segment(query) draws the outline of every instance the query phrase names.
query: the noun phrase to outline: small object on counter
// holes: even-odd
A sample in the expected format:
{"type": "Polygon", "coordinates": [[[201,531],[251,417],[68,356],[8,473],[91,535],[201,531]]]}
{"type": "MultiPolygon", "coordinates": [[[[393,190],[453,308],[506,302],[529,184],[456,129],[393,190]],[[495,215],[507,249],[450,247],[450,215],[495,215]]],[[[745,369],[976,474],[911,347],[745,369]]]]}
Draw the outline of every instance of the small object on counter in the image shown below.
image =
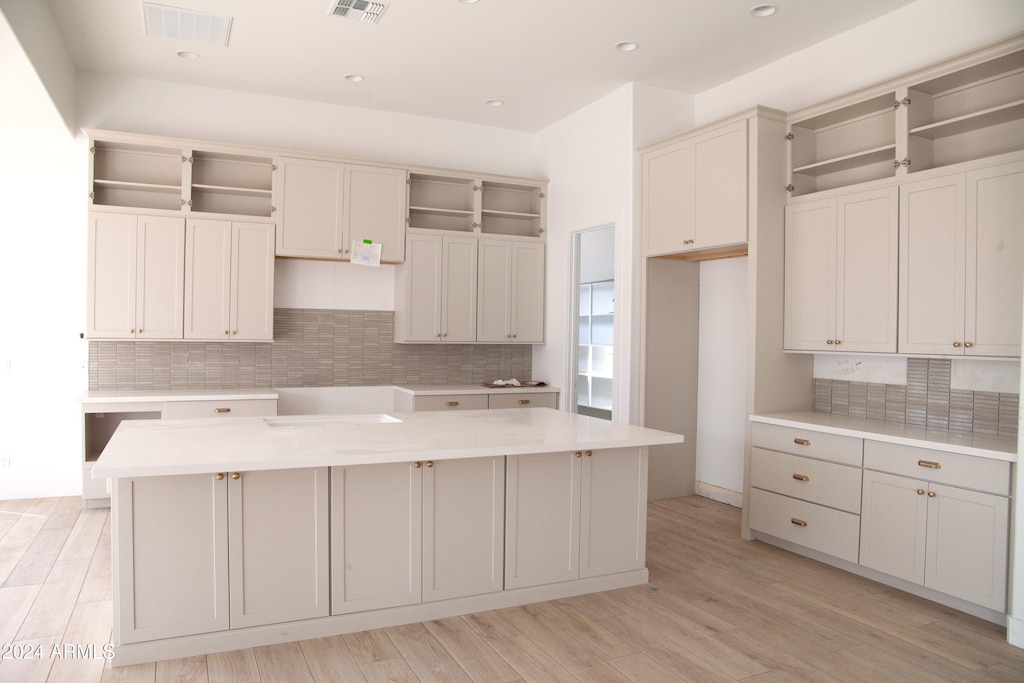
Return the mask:
{"type": "Polygon", "coordinates": [[[489,388],[503,388],[518,387],[527,388],[548,386],[544,381],[534,381],[530,380],[521,382],[515,378],[507,380],[498,379],[491,383],[483,383],[482,386],[489,388]]]}

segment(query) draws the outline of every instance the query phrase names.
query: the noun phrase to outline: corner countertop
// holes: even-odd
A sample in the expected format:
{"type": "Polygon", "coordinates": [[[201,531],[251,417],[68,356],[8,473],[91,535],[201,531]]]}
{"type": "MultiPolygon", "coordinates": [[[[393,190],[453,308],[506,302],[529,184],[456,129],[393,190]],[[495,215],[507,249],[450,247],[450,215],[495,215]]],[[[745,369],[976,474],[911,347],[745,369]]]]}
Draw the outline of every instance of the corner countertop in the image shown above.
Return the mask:
{"type": "Polygon", "coordinates": [[[588,449],[620,448],[683,443],[682,435],[544,408],[397,413],[392,416],[401,422],[380,423],[381,416],[321,416],[241,417],[229,419],[143,420],[122,422],[93,467],[93,478],[118,478],[371,464],[542,453],[588,449]]]}
{"type": "Polygon", "coordinates": [[[793,412],[788,413],[759,414],[751,415],[749,419],[753,422],[778,425],[924,448],[1012,462],[1017,462],[1017,437],[925,427],[893,422],[815,412],[793,412]]]}
{"type": "Polygon", "coordinates": [[[514,386],[486,387],[480,384],[460,385],[437,385],[415,384],[413,385],[396,385],[392,387],[397,391],[416,396],[463,394],[489,394],[512,393],[560,393],[560,389],[549,385],[532,387],[514,386]]]}
{"type": "Polygon", "coordinates": [[[162,402],[175,401],[219,400],[250,400],[254,399],[273,400],[278,399],[278,394],[274,390],[256,389],[198,390],[165,390],[123,390],[89,391],[84,392],[78,396],[78,401],[82,404],[162,402]]]}

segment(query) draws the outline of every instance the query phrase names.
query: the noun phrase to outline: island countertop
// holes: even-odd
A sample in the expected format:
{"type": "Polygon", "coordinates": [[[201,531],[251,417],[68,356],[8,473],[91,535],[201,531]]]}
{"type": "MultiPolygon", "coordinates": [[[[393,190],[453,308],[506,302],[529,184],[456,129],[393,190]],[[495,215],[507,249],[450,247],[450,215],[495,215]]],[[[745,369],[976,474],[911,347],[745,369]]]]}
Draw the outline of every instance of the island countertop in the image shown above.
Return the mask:
{"type": "Polygon", "coordinates": [[[570,450],[633,447],[683,443],[682,435],[544,408],[401,413],[390,416],[327,415],[317,416],[242,417],[229,419],[145,420],[122,422],[93,467],[93,478],[119,478],[193,474],[223,471],[246,471],[371,464],[542,453],[570,450]]]}

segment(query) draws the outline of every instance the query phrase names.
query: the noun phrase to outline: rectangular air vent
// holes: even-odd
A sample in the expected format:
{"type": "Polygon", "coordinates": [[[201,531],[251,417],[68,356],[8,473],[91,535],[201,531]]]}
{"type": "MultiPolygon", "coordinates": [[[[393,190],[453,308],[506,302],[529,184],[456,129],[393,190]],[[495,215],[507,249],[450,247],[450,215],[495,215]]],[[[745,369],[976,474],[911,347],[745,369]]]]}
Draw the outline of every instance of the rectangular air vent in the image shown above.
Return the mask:
{"type": "Polygon", "coordinates": [[[157,35],[187,41],[227,47],[232,23],[232,17],[220,16],[208,13],[147,2],[142,2],[146,35],[157,35]]]}
{"type": "Polygon", "coordinates": [[[382,15],[389,5],[378,2],[371,2],[367,0],[333,0],[327,13],[340,17],[356,19],[368,23],[378,23],[382,15]]]}

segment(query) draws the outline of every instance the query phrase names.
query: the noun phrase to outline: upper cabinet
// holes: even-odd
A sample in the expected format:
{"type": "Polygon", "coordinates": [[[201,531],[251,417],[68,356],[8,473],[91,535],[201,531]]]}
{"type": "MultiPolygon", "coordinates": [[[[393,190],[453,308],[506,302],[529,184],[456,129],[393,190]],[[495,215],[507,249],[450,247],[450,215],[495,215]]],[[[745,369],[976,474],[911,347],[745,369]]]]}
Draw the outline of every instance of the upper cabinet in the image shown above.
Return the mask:
{"type": "Polygon", "coordinates": [[[344,260],[351,260],[351,242],[367,240],[382,245],[381,261],[398,262],[404,260],[404,235],[407,190],[405,169],[348,164],[329,161],[285,157],[280,158],[281,189],[281,207],[276,253],[281,256],[344,260]]]}
{"type": "Polygon", "coordinates": [[[128,209],[134,211],[171,211],[189,214],[213,214],[272,219],[275,211],[273,200],[275,162],[272,156],[239,152],[231,148],[199,149],[177,144],[177,141],[118,134],[91,135],[90,207],[95,210],[128,209]]]}
{"type": "Polygon", "coordinates": [[[660,142],[641,151],[642,177],[642,218],[643,250],[644,256],[696,253],[714,253],[726,250],[744,253],[748,236],[749,207],[748,198],[758,159],[757,151],[751,148],[748,131],[759,117],[784,119],[782,113],[759,107],[752,114],[660,142]]]}
{"type": "Polygon", "coordinates": [[[477,288],[477,342],[495,342],[542,343],[544,339],[544,244],[507,239],[488,238],[479,240],[477,288]]]}
{"type": "Polygon", "coordinates": [[[842,99],[792,114],[789,118],[789,192],[792,197],[884,179],[904,179],[916,173],[1024,149],[1024,41],[1018,38],[979,52],[842,99]]]}
{"type": "Polygon", "coordinates": [[[447,176],[421,172],[411,172],[409,178],[408,228],[541,238],[545,231],[546,183],[493,178],[487,179],[459,176],[447,176]]]}

